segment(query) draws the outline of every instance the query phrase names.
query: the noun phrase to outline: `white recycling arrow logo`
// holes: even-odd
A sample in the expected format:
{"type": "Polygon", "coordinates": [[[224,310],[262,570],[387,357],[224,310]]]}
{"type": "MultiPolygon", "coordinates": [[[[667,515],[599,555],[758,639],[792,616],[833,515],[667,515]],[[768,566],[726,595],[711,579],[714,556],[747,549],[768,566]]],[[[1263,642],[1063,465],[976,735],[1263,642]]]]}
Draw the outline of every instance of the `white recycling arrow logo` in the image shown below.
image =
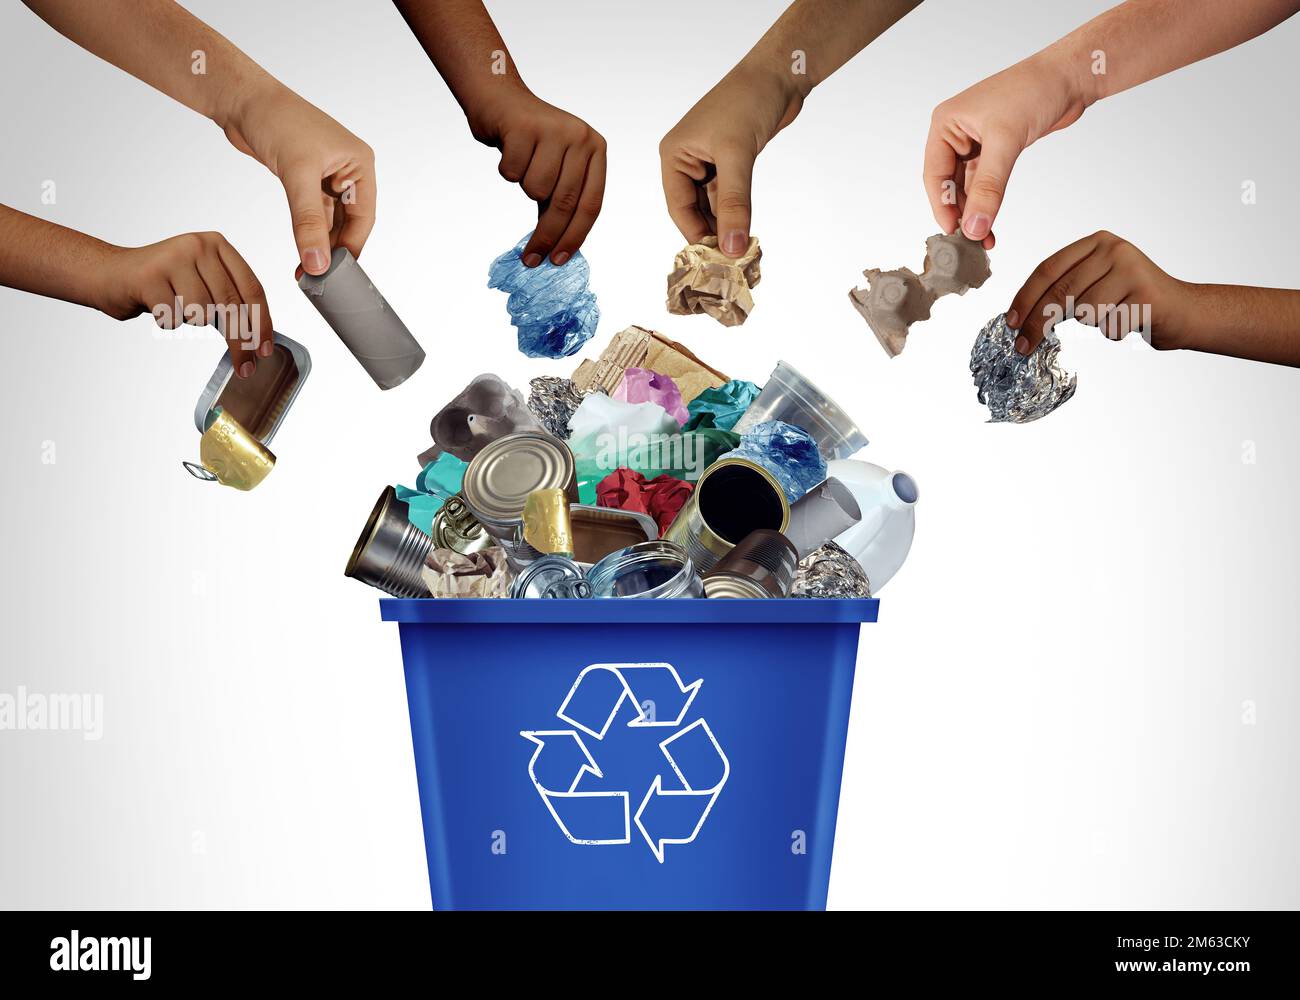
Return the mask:
{"type": "Polygon", "coordinates": [[[630,844],[634,823],[659,862],[664,863],[666,846],[693,843],[730,775],[730,763],[704,718],[682,724],[704,680],[685,685],[673,665],[665,663],[592,664],[579,673],[555,715],[572,729],[524,730],[519,734],[537,746],[528,764],[529,778],[562,833],[571,843],[589,846],[630,844]],[[598,780],[605,777],[583,740],[583,734],[603,742],[626,700],[636,713],[628,728],[669,728],[675,730],[657,745],[672,774],[656,773],[633,815],[630,791],[578,790],[586,775],[598,780]],[[677,709],[671,717],[660,710],[661,705],[677,709]]]}

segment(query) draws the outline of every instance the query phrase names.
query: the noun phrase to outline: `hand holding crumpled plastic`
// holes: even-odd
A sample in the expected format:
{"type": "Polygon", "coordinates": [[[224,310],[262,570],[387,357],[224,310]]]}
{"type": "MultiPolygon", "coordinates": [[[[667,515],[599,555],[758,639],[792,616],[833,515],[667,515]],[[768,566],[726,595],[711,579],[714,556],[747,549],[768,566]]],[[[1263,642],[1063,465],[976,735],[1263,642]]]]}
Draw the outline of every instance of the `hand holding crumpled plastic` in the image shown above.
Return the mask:
{"type": "Polygon", "coordinates": [[[788,501],[792,504],[827,477],[827,467],[812,436],[802,429],[791,424],[776,420],[760,423],[744,434],[737,448],[723,456],[749,459],[767,469],[780,483],[788,501]]]}
{"type": "Polygon", "coordinates": [[[682,400],[681,392],[673,379],[669,376],[638,367],[630,367],[625,370],[624,377],[614,392],[613,398],[633,403],[652,402],[659,405],[682,426],[689,418],[689,413],[682,400]]]}
{"type": "Polygon", "coordinates": [[[547,258],[535,268],[525,268],[520,255],[531,236],[531,232],[518,242],[514,248],[495,259],[490,266],[488,286],[509,293],[507,307],[513,324],[518,330],[518,348],[528,357],[560,358],[574,354],[594,335],[600,316],[595,296],[588,288],[590,268],[581,252],[577,252],[563,265],[557,267],[547,258]]]}
{"type": "Polygon", "coordinates": [[[664,474],[649,480],[639,472],[626,468],[619,468],[597,484],[597,502],[599,506],[648,514],[654,518],[662,535],[674,521],[693,491],[694,485],[664,474]]]}

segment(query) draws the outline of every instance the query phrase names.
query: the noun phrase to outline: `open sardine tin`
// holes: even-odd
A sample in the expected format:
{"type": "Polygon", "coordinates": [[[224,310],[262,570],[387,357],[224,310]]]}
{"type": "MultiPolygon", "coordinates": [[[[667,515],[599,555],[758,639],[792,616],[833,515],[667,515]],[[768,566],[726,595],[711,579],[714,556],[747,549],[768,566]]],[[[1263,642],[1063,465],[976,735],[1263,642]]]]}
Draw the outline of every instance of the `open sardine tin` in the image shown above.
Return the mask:
{"type": "Polygon", "coordinates": [[[311,371],[311,360],[306,347],[277,332],[272,356],[258,359],[255,373],[247,379],[236,378],[229,353],[224,353],[198,399],[194,414],[196,429],[201,433],[199,462],[183,462],[184,467],[196,478],[217,482],[241,490],[251,490],[268,476],[276,461],[269,447],[311,371]]]}

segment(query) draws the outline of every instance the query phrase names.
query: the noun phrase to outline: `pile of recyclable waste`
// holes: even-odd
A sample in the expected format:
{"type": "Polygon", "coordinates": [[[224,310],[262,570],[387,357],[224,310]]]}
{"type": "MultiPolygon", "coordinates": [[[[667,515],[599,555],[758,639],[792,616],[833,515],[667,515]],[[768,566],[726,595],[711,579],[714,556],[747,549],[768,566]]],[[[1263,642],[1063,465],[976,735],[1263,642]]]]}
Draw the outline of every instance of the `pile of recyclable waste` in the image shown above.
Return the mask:
{"type": "Polygon", "coordinates": [[[730,378],[656,332],[632,326],[614,337],[599,359],[583,361],[571,378],[534,377],[526,393],[493,374],[478,375],[434,416],[414,486],[385,487],[350,557],[345,574],[399,598],[859,598],[872,596],[899,570],[911,547],[918,490],[912,476],[854,458],[869,442],[843,409],[789,363],[779,362],[764,384],[730,378]]]}

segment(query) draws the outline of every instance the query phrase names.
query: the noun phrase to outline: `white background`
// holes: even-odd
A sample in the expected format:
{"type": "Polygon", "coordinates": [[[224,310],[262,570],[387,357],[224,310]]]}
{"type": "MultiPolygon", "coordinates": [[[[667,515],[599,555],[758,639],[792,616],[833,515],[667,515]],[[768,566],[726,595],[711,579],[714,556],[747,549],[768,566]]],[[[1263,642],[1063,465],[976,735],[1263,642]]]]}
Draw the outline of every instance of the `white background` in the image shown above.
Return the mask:
{"type": "MultiPolygon", "coordinates": [[[[782,2],[517,2],[490,5],[527,81],[540,96],[585,118],[610,140],[606,209],[586,247],[604,319],[587,357],[629,323],[656,327],[732,375],[762,382],[778,357],[795,363],[856,416],[872,442],[863,458],[913,473],[921,487],[916,546],[863,635],[830,895],[832,907],[1280,907],[1297,905],[1297,506],[1300,373],[1209,356],[1161,354],[1069,324],[1063,361],[1080,376],[1075,400],[1031,426],[985,425],[966,370],[970,342],[1044,256],[1101,227],[1128,238],[1185,280],[1297,284],[1294,101],[1300,23],[1102,104],[1020,160],[999,225],[992,278],[980,291],[940,301],[899,358],[888,360],[845,296],[866,266],[919,268],[933,224],[919,179],[929,112],[939,101],[1046,44],[1101,9],[1100,3],[926,3],[819,89],[758,162],[753,225],[765,251],[755,314],[740,330],[664,313],[664,278],[682,241],[662,208],[656,142],[778,16],[782,2]],[[1257,184],[1258,204],[1241,203],[1246,180],[1257,184]]],[[[267,285],[276,328],[310,346],[316,368],[278,438],[275,474],[252,495],[191,481],[179,465],[198,451],[191,409],[222,349],[216,340],[160,337],[147,317],[122,325],[88,310],[0,288],[5,378],[0,423],[4,475],[1,691],[102,693],[105,737],[0,731],[0,906],[428,907],[429,899],[397,632],[379,621],[375,593],[341,575],[352,542],[383,483],[413,481],[431,415],[478,371],[494,371],[521,386],[536,373],[568,374],[577,362],[531,362],[517,353],[500,293],[485,288],[487,264],[533,225],[533,206],[495,174],[496,153],[473,143],[452,98],[388,3],[195,2],[190,6],[281,79],[365,138],[378,151],[379,221],[362,262],[431,355],[410,384],[381,395],[293,285],[294,250],[281,188],[206,121],[66,42],[17,4],[0,5],[0,201],[122,244],[143,244],[189,230],[220,229],[267,285]],[[40,203],[43,181],[57,182],[57,204],[40,203]]]]}

